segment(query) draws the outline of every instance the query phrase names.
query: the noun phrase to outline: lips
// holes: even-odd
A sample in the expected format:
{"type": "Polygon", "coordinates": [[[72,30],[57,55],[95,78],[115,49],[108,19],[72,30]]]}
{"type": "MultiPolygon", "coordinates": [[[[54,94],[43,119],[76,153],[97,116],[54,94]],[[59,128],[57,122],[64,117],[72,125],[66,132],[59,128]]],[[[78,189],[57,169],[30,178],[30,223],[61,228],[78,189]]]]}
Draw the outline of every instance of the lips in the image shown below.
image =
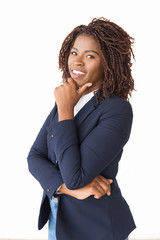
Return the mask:
{"type": "Polygon", "coordinates": [[[80,70],[76,69],[71,69],[71,77],[76,78],[78,78],[82,77],[87,73],[80,70]]]}

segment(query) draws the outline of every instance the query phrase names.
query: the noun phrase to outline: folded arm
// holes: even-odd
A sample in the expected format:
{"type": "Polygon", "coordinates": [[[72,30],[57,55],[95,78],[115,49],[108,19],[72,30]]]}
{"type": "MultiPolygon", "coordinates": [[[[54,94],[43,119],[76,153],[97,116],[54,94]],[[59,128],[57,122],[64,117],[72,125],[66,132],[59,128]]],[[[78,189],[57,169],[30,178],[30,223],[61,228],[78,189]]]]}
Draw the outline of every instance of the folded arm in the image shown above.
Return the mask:
{"type": "Polygon", "coordinates": [[[67,188],[65,184],[63,183],[59,190],[60,193],[63,193],[69,195],[78,199],[81,200],[85,199],[92,195],[96,198],[98,199],[103,196],[107,194],[109,197],[111,194],[111,186],[110,186],[113,181],[112,179],[107,179],[100,175],[97,176],[97,177],[93,179],[90,183],[83,187],[75,190],[71,190],[67,188]]]}
{"type": "Polygon", "coordinates": [[[71,190],[67,188],[61,175],[59,168],[49,159],[48,158],[47,135],[47,130],[46,130],[53,118],[56,110],[56,108],[54,108],[46,120],[41,129],[32,147],[31,148],[27,158],[29,170],[34,177],[35,177],[42,187],[45,192],[48,196],[50,199],[53,195],[57,194],[57,190],[59,189],[59,193],[63,193],[69,195],[78,199],[84,199],[90,196],[90,195],[94,195],[96,198],[100,198],[102,196],[106,194],[110,195],[110,185],[112,181],[106,179],[101,176],[97,176],[92,182],[85,187],[75,190],[71,190]]]}
{"type": "Polygon", "coordinates": [[[98,124],[83,141],[81,144],[79,142],[76,125],[74,119],[69,119],[57,122],[50,125],[48,129],[49,135],[53,137],[50,139],[53,151],[55,152],[58,163],[63,180],[67,187],[72,190],[80,188],[88,184],[97,176],[107,167],[112,163],[117,156],[121,154],[123,147],[128,140],[130,133],[132,121],[132,110],[130,104],[127,102],[119,100],[121,101],[114,101],[114,104],[110,104],[108,110],[107,108],[100,118],[98,124]]]}

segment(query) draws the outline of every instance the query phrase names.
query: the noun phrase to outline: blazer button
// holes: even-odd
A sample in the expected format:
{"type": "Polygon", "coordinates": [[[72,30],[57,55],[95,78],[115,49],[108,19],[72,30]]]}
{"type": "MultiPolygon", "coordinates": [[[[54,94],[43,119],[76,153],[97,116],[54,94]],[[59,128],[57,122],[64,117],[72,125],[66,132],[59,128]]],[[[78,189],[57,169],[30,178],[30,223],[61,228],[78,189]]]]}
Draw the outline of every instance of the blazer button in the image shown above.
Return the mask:
{"type": "Polygon", "coordinates": [[[50,189],[47,189],[48,194],[50,191],[50,189]]]}
{"type": "Polygon", "coordinates": [[[53,139],[54,137],[53,133],[52,135],[51,133],[50,138],[53,139]]]}

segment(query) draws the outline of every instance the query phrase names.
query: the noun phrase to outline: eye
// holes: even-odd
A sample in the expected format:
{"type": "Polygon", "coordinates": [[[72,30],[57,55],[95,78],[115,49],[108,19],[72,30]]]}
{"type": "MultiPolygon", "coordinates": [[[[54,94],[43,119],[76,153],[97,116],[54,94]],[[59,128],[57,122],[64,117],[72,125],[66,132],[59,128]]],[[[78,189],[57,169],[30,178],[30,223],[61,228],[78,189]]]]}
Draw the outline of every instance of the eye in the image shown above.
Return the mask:
{"type": "Polygon", "coordinates": [[[92,55],[87,55],[87,58],[93,59],[96,58],[92,55]]]}
{"type": "Polygon", "coordinates": [[[69,54],[74,55],[76,56],[78,54],[74,51],[71,51],[72,52],[69,54]]]}

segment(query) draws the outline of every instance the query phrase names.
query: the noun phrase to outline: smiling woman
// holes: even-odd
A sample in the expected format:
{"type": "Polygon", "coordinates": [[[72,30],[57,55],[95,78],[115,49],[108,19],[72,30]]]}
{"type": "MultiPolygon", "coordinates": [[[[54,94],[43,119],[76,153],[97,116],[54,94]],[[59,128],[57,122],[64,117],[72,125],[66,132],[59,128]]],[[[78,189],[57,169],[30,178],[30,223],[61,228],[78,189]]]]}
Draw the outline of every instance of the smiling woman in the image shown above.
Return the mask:
{"type": "Polygon", "coordinates": [[[93,85],[85,92],[88,93],[99,88],[100,88],[104,78],[104,73],[102,57],[98,44],[94,38],[85,34],[83,34],[79,36],[76,39],[70,53],[68,60],[68,67],[70,75],[75,81],[77,83],[78,87],[82,87],[85,84],[89,82],[93,85]]]}
{"type": "Polygon", "coordinates": [[[44,190],[43,195],[39,218],[39,229],[41,229],[49,219],[49,240],[107,240],[126,240],[131,231],[135,229],[135,224],[129,207],[122,195],[116,179],[118,168],[118,164],[121,158],[124,146],[127,142],[129,138],[131,130],[133,114],[128,98],[134,88],[134,83],[131,73],[131,59],[133,39],[120,27],[106,19],[102,18],[100,19],[94,19],[88,26],[82,25],[77,27],[67,36],[62,45],[59,56],[59,67],[63,74],[63,84],[56,88],[54,92],[56,103],[40,131],[28,155],[28,161],[29,169],[32,174],[39,182],[44,190]]]}
{"type": "MultiPolygon", "coordinates": [[[[125,31],[121,27],[114,23],[104,18],[98,19],[93,19],[93,21],[87,25],[81,25],[76,27],[65,39],[60,50],[59,59],[59,68],[63,73],[62,79],[65,83],[71,75],[68,66],[68,60],[72,47],[73,49],[74,55],[79,54],[75,51],[79,50],[73,48],[76,40],[80,36],[84,35],[92,38],[95,44],[96,49],[85,49],[95,51],[100,54],[103,64],[104,72],[104,76],[102,85],[100,89],[103,89],[103,95],[105,98],[109,97],[114,94],[128,101],[130,95],[134,89],[134,81],[132,77],[131,70],[132,65],[131,60],[132,55],[134,59],[134,54],[132,48],[133,42],[134,44],[134,39],[125,31]]],[[[96,98],[98,105],[98,99],[100,96],[100,91],[99,91],[96,98]]],[[[91,54],[87,57],[92,58],[93,53],[91,54]]],[[[83,41],[81,44],[84,45],[83,41]]]]}

